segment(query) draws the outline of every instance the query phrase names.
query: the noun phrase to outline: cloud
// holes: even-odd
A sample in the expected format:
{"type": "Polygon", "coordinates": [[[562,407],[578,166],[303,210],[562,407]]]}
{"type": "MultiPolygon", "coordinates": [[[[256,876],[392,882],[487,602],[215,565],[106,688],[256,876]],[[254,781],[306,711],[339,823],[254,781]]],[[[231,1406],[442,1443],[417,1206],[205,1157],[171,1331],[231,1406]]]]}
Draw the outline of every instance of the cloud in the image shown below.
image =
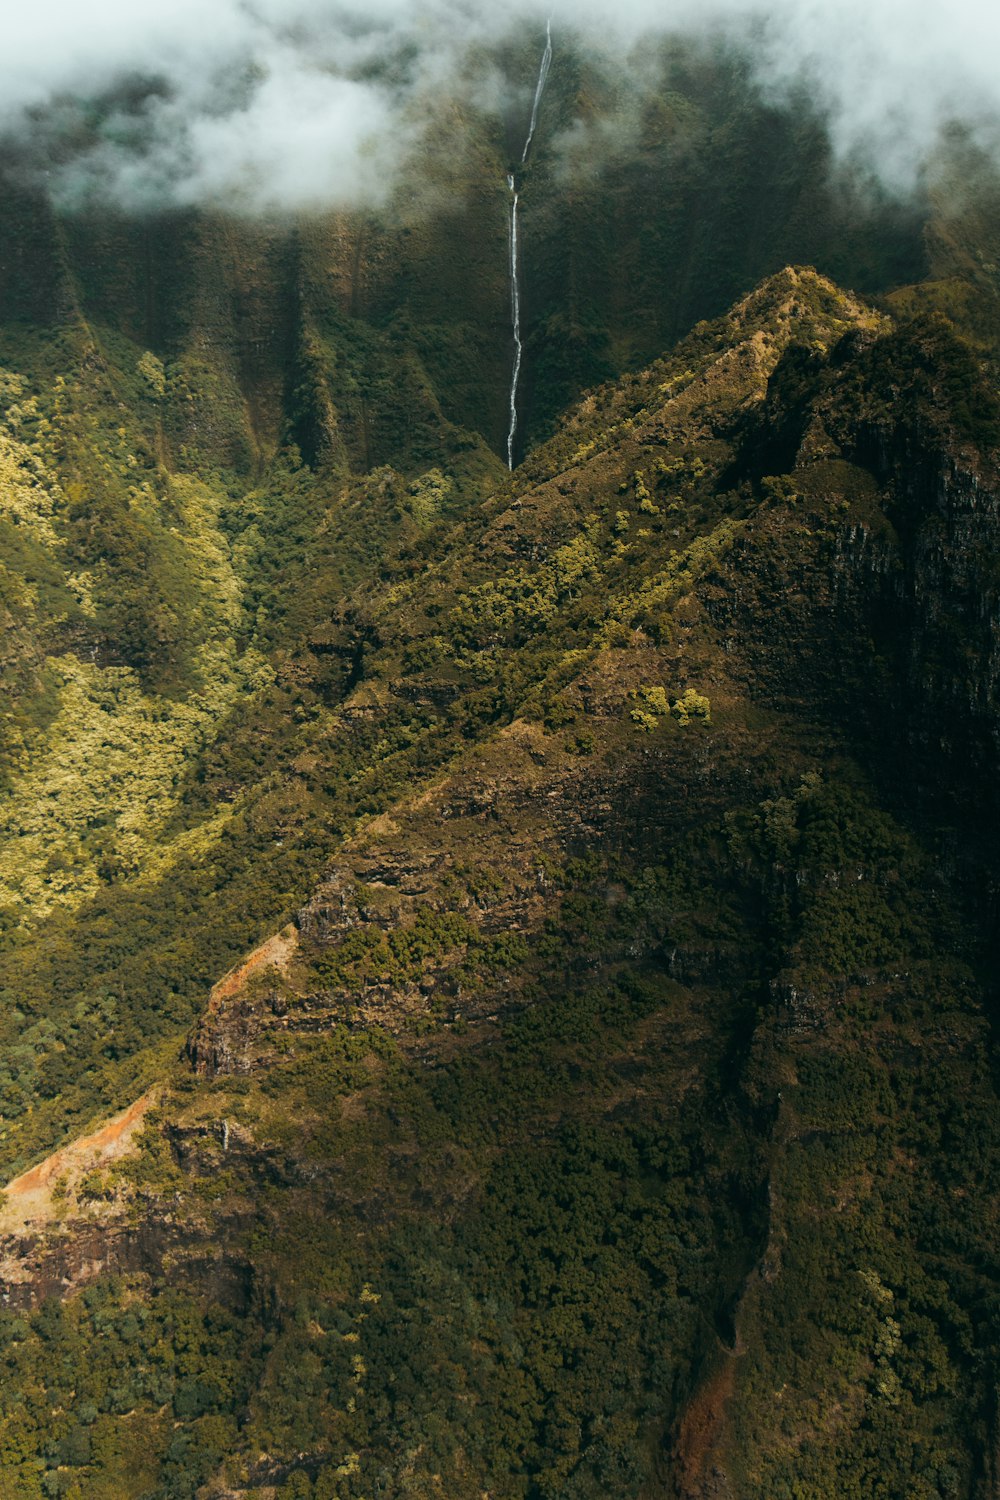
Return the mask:
{"type": "Polygon", "coordinates": [[[805,84],[815,103],[827,113],[834,146],[841,156],[861,158],[889,185],[905,190],[913,186],[947,124],[960,120],[992,150],[996,150],[1000,112],[1000,77],[995,62],[1000,46],[1000,10],[984,0],[958,0],[949,6],[942,0],[842,0],[822,4],[817,0],[782,0],[756,34],[754,56],[758,76],[764,86],[779,92],[805,84]]]}
{"type": "MultiPolygon", "coordinates": [[[[70,205],[99,195],[131,208],[208,202],[252,212],[377,203],[388,193],[415,137],[417,118],[431,119],[435,99],[469,81],[464,61],[474,46],[482,56],[527,23],[539,28],[550,12],[557,34],[581,36],[628,68],[630,49],[665,27],[691,35],[723,34],[747,49],[761,87],[780,99],[804,85],[829,118],[832,139],[841,157],[861,159],[886,182],[904,190],[913,185],[947,121],[959,119],[990,149],[997,148],[1000,111],[1000,7],[975,0],[769,0],[654,0],[550,0],[514,0],[502,10],[479,0],[254,0],[35,0],[5,19],[0,65],[0,131],[18,140],[47,171],[54,195],[70,205]]],[[[484,63],[477,86],[494,77],[484,63]]]]}

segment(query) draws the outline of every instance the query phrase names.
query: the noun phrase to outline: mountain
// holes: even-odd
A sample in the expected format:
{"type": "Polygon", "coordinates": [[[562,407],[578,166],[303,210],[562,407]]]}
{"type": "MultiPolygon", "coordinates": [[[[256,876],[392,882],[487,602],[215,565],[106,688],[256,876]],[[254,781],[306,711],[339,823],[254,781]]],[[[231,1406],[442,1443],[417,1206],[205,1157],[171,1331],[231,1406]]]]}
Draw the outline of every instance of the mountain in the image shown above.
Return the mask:
{"type": "MultiPolygon", "coordinates": [[[[457,150],[427,149],[421,186],[376,215],[254,225],[205,215],[60,217],[14,173],[0,235],[0,511],[4,645],[0,1139],[8,1185],[1,1216],[0,1488],[5,1497],[597,1497],[988,1497],[997,1493],[995,1091],[998,481],[996,188],[989,165],[959,136],[920,206],[845,197],[815,119],[762,106],[732,58],[671,54],[659,102],[581,184],[550,145],[525,173],[526,450],[512,474],[502,464],[509,369],[504,246],[509,123],[455,105],[457,150]]],[[[553,73],[548,123],[606,115],[608,82],[584,56],[553,73]]]]}

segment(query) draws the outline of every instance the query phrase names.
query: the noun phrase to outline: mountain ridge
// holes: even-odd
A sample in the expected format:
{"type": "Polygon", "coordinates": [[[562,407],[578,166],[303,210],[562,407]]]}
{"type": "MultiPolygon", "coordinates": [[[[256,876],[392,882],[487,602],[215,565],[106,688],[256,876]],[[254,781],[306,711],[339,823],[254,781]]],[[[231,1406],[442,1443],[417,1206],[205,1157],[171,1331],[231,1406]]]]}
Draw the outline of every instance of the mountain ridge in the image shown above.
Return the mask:
{"type": "Polygon", "coordinates": [[[988,785],[995,760],[990,541],[998,512],[994,397],[968,348],[944,319],[893,320],[809,270],[786,269],[647,370],[596,392],[496,490],[453,513],[444,473],[415,484],[386,469],[347,489],[394,518],[394,545],[352,591],[306,599],[275,656],[276,708],[258,699],[204,779],[241,816],[236,768],[274,718],[275,759],[262,762],[280,839],[315,839],[314,874],[273,967],[287,911],[201,984],[202,1013],[185,1058],[156,1064],[163,1091],[131,1155],[63,1182],[55,1237],[22,1236],[22,1308],[68,1279],[75,1296],[3,1325],[8,1375],[27,1395],[0,1433],[11,1496],[35,1495],[32,1459],[54,1406],[45,1366],[80,1371],[80,1348],[93,1343],[94,1370],[55,1398],[53,1482],[121,1495],[403,1495],[713,1495],[989,1495],[996,1406],[984,1375],[997,1334],[990,1312],[991,988],[993,856],[961,789],[988,785]],[[917,770],[909,786],[895,772],[904,749],[917,770]]]}

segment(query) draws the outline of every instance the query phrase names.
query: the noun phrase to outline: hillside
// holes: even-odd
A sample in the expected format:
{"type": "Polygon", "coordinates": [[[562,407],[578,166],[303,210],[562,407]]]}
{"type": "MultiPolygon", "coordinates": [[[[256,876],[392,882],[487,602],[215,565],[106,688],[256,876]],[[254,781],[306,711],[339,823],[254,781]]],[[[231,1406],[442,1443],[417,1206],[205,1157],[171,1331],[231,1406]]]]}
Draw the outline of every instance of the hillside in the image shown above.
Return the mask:
{"type": "MultiPolygon", "coordinates": [[[[135,1150],[104,1159],[100,1143],[54,1164],[46,1197],[13,1186],[6,1209],[6,1389],[20,1393],[3,1426],[4,1493],[368,1495],[784,1494],[987,1495],[994,1482],[989,1167],[997,1141],[989,1062],[994,684],[993,628],[996,402],[966,348],[941,317],[900,325],[811,271],[785,270],[643,373],[595,392],[510,479],[450,516],[454,480],[380,473],[347,487],[337,510],[387,518],[381,577],[315,577],[254,700],[240,693],[203,761],[197,792],[212,819],[171,829],[174,864],[155,877],[166,924],[209,864],[217,885],[232,823],[253,829],[255,886],[238,894],[260,923],[271,842],[294,843],[313,884],[282,935],[215,988],[180,1057],[167,1045],[124,1076],[160,1084],[135,1150]]],[[[89,1108],[81,1023],[44,1059],[60,1090],[6,1137],[26,1154],[37,1124],[89,1108]]],[[[104,898],[63,888],[36,940],[94,925],[104,898]]],[[[175,924],[174,952],[141,947],[134,963],[183,963],[185,930],[175,924]]]]}
{"type": "MultiPolygon", "coordinates": [[[[767,106],[732,53],[671,43],[637,93],[580,42],[560,54],[523,181],[525,378],[519,462],[504,466],[510,351],[506,174],[522,119],[456,96],[384,210],[254,222],[203,212],[56,211],[11,158],[0,230],[0,608],[5,704],[0,730],[0,1283],[0,1492],[5,1500],[412,1500],[659,1500],[990,1500],[999,1493],[996,1044],[1000,357],[997,174],[969,137],[952,133],[914,203],[845,180],[806,101],[767,106]]],[[[496,64],[519,79],[537,63],[533,39],[496,64]]]]}

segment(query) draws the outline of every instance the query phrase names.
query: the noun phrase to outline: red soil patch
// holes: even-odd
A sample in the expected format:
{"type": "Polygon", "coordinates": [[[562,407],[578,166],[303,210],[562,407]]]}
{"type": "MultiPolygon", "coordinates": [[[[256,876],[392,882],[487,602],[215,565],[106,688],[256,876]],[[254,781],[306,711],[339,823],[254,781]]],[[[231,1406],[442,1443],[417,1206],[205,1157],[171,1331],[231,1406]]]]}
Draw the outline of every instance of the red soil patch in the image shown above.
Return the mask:
{"type": "Polygon", "coordinates": [[[253,974],[270,966],[283,972],[297,945],[297,938],[293,929],[286,929],[281,933],[273,935],[257,948],[239,965],[222,978],[211,990],[208,1011],[216,1011],[222,1003],[236,995],[253,974]]]}
{"type": "Polygon", "coordinates": [[[132,1138],[155,1099],[155,1091],[149,1091],[125,1110],[89,1135],[74,1140],[10,1182],[4,1190],[3,1218],[7,1229],[14,1223],[46,1218],[51,1211],[51,1188],[62,1175],[71,1181],[80,1177],[86,1172],[123,1156],[129,1149],[132,1138]]]}

